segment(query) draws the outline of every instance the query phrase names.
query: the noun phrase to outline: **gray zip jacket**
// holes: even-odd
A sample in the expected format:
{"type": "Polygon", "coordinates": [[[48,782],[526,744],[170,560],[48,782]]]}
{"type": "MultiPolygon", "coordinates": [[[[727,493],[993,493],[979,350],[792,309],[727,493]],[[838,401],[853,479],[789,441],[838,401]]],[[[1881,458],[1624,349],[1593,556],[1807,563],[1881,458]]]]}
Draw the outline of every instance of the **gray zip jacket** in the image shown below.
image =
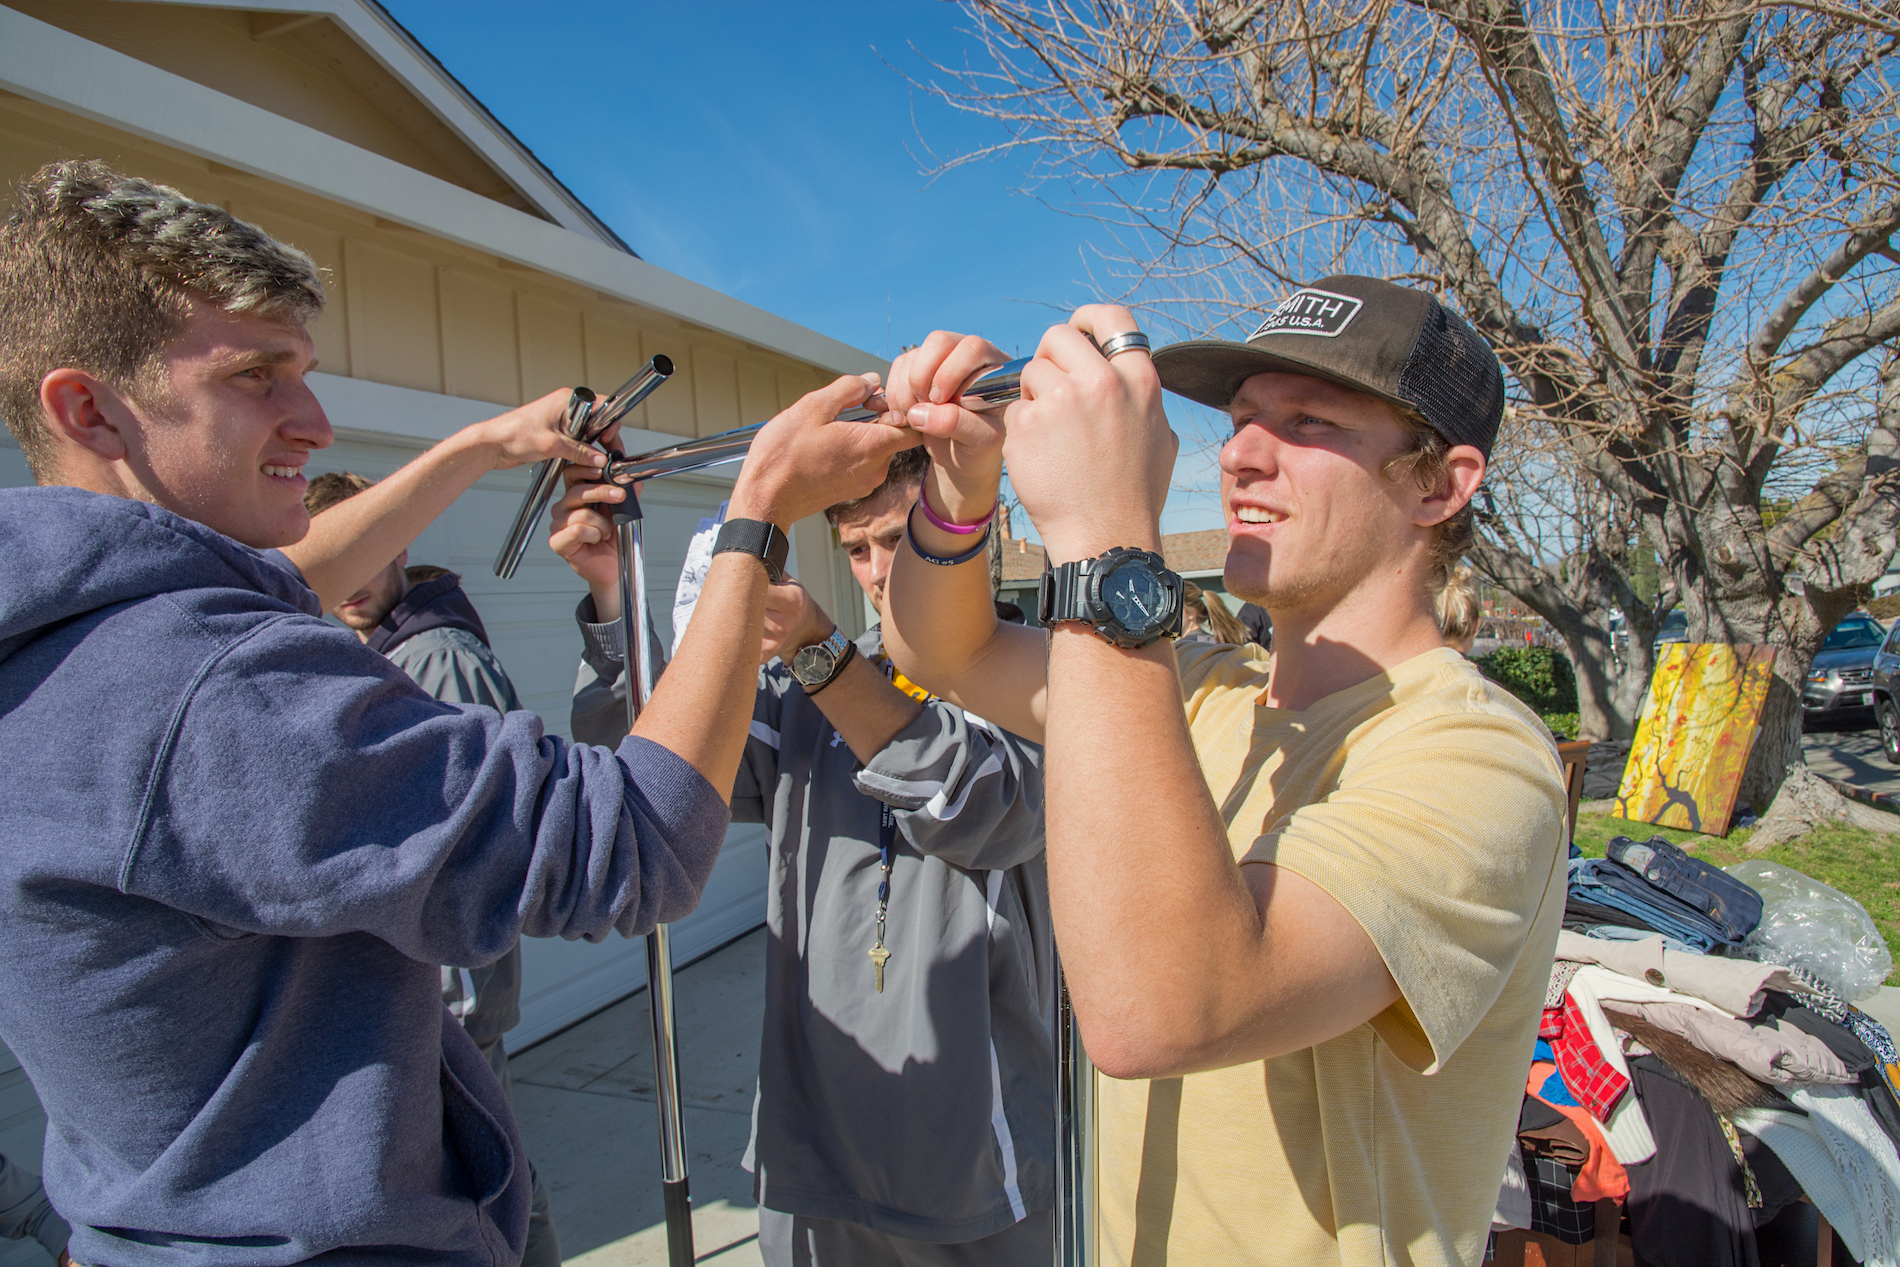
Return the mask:
{"type": "MultiPolygon", "coordinates": [[[[864,767],[780,662],[761,669],[751,732],[732,796],[733,819],[770,825],[766,1009],[752,1141],[746,1158],[760,1206],[785,1213],[847,1221],[903,1238],[950,1244],[989,1236],[1053,1205],[1054,1057],[1049,1025],[1052,950],[1043,849],[1041,748],[936,699],[864,767]],[[881,804],[892,806],[899,829],[887,912],[885,989],[873,989],[881,804]]],[[[601,700],[620,691],[619,627],[583,623],[585,655],[573,721],[577,742],[618,712],[601,700]]],[[[881,655],[881,634],[875,628],[857,641],[862,655],[881,655]]]]}
{"type": "MultiPolygon", "coordinates": [[[[505,713],[522,709],[515,688],[491,650],[469,631],[444,627],[426,630],[399,643],[385,655],[435,698],[447,703],[484,705],[505,713]]],[[[505,1057],[498,1043],[520,1021],[521,947],[519,943],[487,967],[441,967],[444,1002],[501,1075],[505,1057]]]]}
{"type": "Polygon", "coordinates": [[[38,1240],[54,1260],[65,1250],[70,1234],[70,1227],[53,1209],[37,1176],[12,1162],[4,1156],[0,1156],[0,1237],[16,1240],[31,1237],[38,1240]]]}

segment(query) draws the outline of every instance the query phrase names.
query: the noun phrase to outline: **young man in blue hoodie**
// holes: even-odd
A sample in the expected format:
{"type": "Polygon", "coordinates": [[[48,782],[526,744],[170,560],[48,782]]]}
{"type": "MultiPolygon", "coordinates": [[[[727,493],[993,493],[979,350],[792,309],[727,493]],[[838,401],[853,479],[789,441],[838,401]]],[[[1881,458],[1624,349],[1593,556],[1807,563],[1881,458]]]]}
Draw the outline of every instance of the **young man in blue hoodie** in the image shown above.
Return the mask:
{"type": "MultiPolygon", "coordinates": [[[[528,1219],[528,1170],[499,1081],[441,1003],[436,965],[491,963],[521,936],[631,936],[692,910],[718,852],[751,710],[767,577],[784,557],[781,526],[874,486],[910,432],[834,419],[871,395],[867,381],[848,377],[809,395],[760,433],[732,493],[733,529],[711,565],[697,620],[633,734],[609,750],[546,736],[536,716],[439,703],[349,633],[317,619],[323,603],[276,548],[305,536],[303,463],[332,433],[304,378],[315,362],[306,326],[323,293],[310,260],[214,206],[88,162],[61,162],[28,177],[0,234],[0,406],[41,487],[0,492],[0,742],[11,769],[0,785],[0,1037],[21,1061],[47,1109],[46,1189],[74,1229],[68,1252],[88,1264],[519,1263],[528,1219]]],[[[524,407],[545,425],[534,443],[457,457],[494,468],[545,457],[592,458],[557,432],[561,396],[524,407]]]]}

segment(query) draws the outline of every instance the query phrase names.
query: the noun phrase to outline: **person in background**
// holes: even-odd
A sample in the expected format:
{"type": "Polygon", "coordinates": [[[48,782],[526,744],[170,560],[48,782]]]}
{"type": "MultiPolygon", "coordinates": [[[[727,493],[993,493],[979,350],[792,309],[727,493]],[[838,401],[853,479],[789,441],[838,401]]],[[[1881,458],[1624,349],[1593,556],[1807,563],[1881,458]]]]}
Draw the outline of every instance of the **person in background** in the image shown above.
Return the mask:
{"type": "Polygon", "coordinates": [[[1177,644],[1189,641],[1238,646],[1253,641],[1249,631],[1221,600],[1191,582],[1185,582],[1183,604],[1183,634],[1176,640],[1177,644]]]}
{"type": "Polygon", "coordinates": [[[70,1236],[70,1227],[53,1208],[37,1175],[14,1163],[0,1154],[0,1238],[17,1240],[31,1237],[38,1241],[59,1267],[68,1267],[69,1262],[65,1247],[70,1236]]]}
{"type": "MultiPolygon", "coordinates": [[[[328,609],[371,649],[385,655],[434,697],[450,703],[480,704],[504,712],[522,708],[517,693],[490,646],[484,625],[455,573],[430,565],[408,566],[406,548],[368,582],[328,609]]],[[[351,472],[332,472],[311,479],[304,499],[314,527],[325,525],[324,512],[375,486],[373,482],[351,472]]]]}
{"type": "Polygon", "coordinates": [[[1251,602],[1244,602],[1235,614],[1248,633],[1248,641],[1267,649],[1272,649],[1272,623],[1267,611],[1259,605],[1251,602]]]}
{"type": "MultiPolygon", "coordinates": [[[[735,819],[770,826],[764,1035],[747,1168],[754,1172],[762,1257],[769,1267],[898,1264],[914,1267],[1045,1267],[1053,1252],[1054,1054],[1047,1026],[1053,970],[1044,866],[1040,748],[909,684],[889,666],[876,625],[853,643],[796,581],[770,587],[748,745],[732,795],[735,819]]],[[[578,483],[555,510],[553,545],[590,585],[579,613],[586,658],[571,724],[578,741],[624,721],[619,582],[613,532],[601,509],[620,499],[617,489],[578,483]],[[610,683],[614,706],[598,698],[610,683]]],[[[921,448],[898,453],[879,489],[826,509],[862,591],[881,613],[889,570],[929,461],[921,448]]],[[[676,619],[688,608],[696,548],[690,548],[676,619]]]]}
{"type": "Polygon", "coordinates": [[[1435,615],[1446,645],[1462,654],[1469,654],[1475,641],[1483,614],[1471,566],[1459,565],[1452,569],[1446,583],[1437,593],[1434,600],[1435,615]]]}
{"type": "MultiPolygon", "coordinates": [[[[444,703],[481,705],[504,713],[521,709],[518,694],[488,642],[485,627],[454,572],[428,565],[408,566],[405,548],[375,578],[329,610],[371,649],[382,654],[409,675],[422,689],[444,703]]],[[[504,1035],[519,1023],[522,965],[520,941],[487,967],[440,967],[444,1002],[482,1053],[513,1101],[504,1035]]],[[[523,1267],[558,1267],[561,1257],[547,1193],[530,1158],[530,1218],[523,1267]]],[[[311,479],[303,500],[315,526],[330,509],[374,487],[374,482],[351,472],[331,472],[311,479]]]]}

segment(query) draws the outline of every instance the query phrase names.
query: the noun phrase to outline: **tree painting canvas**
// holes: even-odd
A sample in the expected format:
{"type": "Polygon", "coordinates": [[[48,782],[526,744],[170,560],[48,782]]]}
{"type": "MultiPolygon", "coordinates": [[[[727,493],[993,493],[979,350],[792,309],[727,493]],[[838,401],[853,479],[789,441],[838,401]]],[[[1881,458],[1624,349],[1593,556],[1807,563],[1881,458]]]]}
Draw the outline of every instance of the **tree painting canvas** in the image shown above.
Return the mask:
{"type": "Polygon", "coordinates": [[[1763,644],[1732,645],[1677,643],[1663,647],[1617,798],[1617,815],[1629,820],[1718,835],[1727,833],[1774,672],[1776,648],[1763,644]]]}

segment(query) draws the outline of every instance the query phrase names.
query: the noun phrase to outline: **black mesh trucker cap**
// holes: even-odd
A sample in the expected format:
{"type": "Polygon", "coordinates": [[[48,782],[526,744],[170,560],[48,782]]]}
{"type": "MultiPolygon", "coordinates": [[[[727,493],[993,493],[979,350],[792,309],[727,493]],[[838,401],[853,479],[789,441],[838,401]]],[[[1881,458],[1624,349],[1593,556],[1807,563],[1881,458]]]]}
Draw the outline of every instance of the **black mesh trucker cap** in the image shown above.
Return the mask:
{"type": "Polygon", "coordinates": [[[1415,411],[1452,444],[1470,444],[1489,457],[1503,414],[1504,386],[1501,368],[1490,348],[1467,322],[1428,294],[1369,277],[1339,274],[1300,288],[1283,300],[1245,342],[1214,339],[1189,340],[1157,349],[1152,357],[1163,387],[1203,404],[1225,410],[1247,378],[1266,372],[1291,372],[1318,377],[1415,411]]]}

